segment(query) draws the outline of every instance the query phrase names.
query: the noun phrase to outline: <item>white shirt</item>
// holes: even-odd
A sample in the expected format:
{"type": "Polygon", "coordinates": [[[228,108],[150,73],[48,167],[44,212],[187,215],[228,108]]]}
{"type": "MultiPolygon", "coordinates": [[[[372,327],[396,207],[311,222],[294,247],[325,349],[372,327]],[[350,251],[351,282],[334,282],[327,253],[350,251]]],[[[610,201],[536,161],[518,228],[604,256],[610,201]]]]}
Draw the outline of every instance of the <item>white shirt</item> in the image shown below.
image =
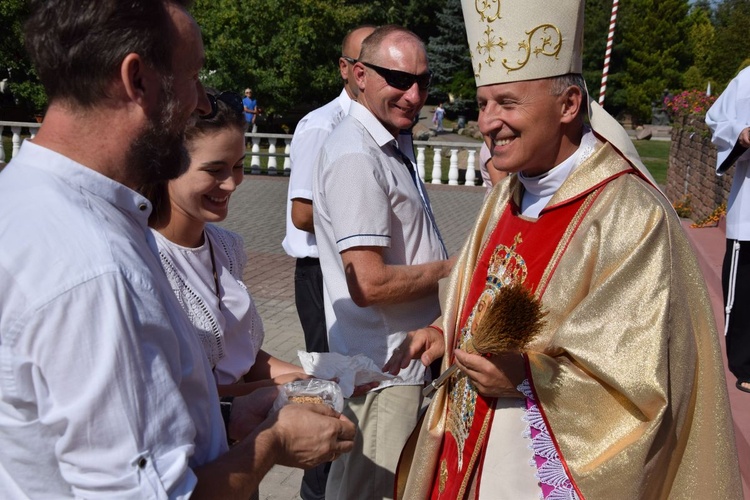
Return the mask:
{"type": "MultiPolygon", "coordinates": [[[[734,146],[742,130],[750,126],[750,68],[745,68],[734,78],[708,111],[705,120],[713,134],[712,141],[717,146],[717,168],[729,154],[734,146]]],[[[732,185],[727,206],[726,229],[726,235],[728,239],[735,239],[743,241],[750,241],[750,185],[748,178],[750,174],[750,151],[746,151],[735,163],[732,185]]]]}
{"type": "MultiPolygon", "coordinates": [[[[282,245],[287,254],[294,258],[319,257],[315,235],[297,228],[291,220],[292,199],[312,200],[313,169],[324,142],[333,130],[349,112],[351,99],[344,88],[337,98],[305,115],[296,127],[290,147],[291,170],[288,189],[286,216],[286,234],[282,245]]],[[[416,164],[413,148],[413,139],[411,133],[401,133],[398,138],[399,146],[415,166],[416,164]]]]}
{"type": "MultiPolygon", "coordinates": [[[[397,150],[397,141],[369,111],[358,103],[352,103],[349,114],[327,139],[314,170],[313,183],[314,220],[324,280],[324,299],[330,351],[348,355],[364,354],[382,367],[408,331],[430,324],[440,313],[437,292],[409,302],[359,307],[352,301],[347,285],[340,252],[350,248],[365,246],[382,246],[384,263],[392,265],[413,265],[447,258],[426,198],[422,198],[414,180],[397,150]]],[[[424,379],[424,366],[416,359],[401,375],[404,384],[422,384],[424,379]]],[[[416,176],[419,187],[424,187],[416,176]]]]}
{"type": "Polygon", "coordinates": [[[264,339],[263,325],[254,302],[242,280],[243,271],[247,258],[241,236],[213,224],[206,224],[204,243],[196,248],[183,247],[169,240],[157,231],[152,230],[158,245],[160,258],[173,292],[195,327],[197,335],[206,354],[218,384],[232,384],[240,380],[253,366],[264,339]],[[214,273],[214,262],[219,282],[219,291],[217,295],[214,273]]]}
{"type": "Polygon", "coordinates": [[[296,228],[292,222],[291,215],[292,199],[312,200],[312,184],[313,167],[324,142],[333,130],[343,119],[348,113],[351,100],[344,89],[338,97],[325,105],[310,112],[302,118],[295,129],[290,148],[291,171],[288,190],[286,220],[286,235],[282,243],[283,247],[287,254],[295,258],[318,257],[318,252],[315,235],[296,228]]]}
{"type": "Polygon", "coordinates": [[[589,128],[585,128],[580,145],[572,155],[550,170],[540,175],[533,177],[526,176],[523,172],[519,173],[519,180],[524,187],[521,210],[522,215],[538,219],[540,213],[547,205],[559,188],[574,170],[580,164],[593,154],[596,147],[596,138],[589,128]]]}
{"type": "Polygon", "coordinates": [[[216,390],[207,361],[185,315],[172,294],[156,254],[156,245],[146,224],[151,204],[136,192],[57,153],[25,141],[19,153],[0,175],[0,234],[4,235],[0,255],[0,460],[0,488],[3,498],[53,498],[102,496],[109,498],[187,498],[197,481],[190,468],[213,460],[228,449],[216,390]]]}

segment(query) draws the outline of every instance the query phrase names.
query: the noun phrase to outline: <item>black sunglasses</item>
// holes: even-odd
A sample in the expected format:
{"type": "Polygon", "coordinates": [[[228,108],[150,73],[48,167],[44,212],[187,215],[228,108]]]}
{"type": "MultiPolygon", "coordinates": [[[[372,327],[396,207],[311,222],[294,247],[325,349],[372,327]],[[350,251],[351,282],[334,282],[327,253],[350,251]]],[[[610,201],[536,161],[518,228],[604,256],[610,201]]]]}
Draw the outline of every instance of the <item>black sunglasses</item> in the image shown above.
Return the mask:
{"type": "Polygon", "coordinates": [[[211,106],[211,111],[207,114],[199,116],[202,119],[210,119],[215,117],[218,112],[218,101],[221,101],[229,107],[233,111],[239,114],[244,113],[244,107],[242,99],[238,94],[224,91],[216,95],[207,92],[207,97],[211,106]]]}
{"type": "Polygon", "coordinates": [[[420,90],[427,90],[430,86],[433,74],[429,70],[423,74],[417,75],[401,71],[389,69],[368,63],[359,61],[365,66],[377,72],[386,82],[390,86],[403,91],[408,90],[416,82],[420,90]]]}
{"type": "Polygon", "coordinates": [[[343,55],[339,57],[342,59],[343,59],[350,64],[356,64],[357,61],[358,60],[347,56],[343,56],[343,55]]]}

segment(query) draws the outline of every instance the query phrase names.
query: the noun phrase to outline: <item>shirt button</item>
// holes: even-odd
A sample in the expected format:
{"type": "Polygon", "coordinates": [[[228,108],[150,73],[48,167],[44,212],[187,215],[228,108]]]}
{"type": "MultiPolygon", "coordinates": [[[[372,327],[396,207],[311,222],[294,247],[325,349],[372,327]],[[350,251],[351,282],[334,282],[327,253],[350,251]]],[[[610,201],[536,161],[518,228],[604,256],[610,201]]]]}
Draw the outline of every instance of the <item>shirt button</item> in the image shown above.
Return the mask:
{"type": "Polygon", "coordinates": [[[138,467],[141,469],[145,468],[147,464],[147,459],[142,457],[138,462],[138,467]]]}

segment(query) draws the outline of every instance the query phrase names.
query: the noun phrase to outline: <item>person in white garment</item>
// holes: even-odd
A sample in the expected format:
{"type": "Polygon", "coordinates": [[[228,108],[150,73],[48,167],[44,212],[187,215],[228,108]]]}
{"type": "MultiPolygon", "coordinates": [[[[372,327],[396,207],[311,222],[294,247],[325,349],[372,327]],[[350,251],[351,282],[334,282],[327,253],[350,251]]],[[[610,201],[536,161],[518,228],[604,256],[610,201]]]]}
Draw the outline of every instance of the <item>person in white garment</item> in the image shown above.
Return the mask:
{"type": "Polygon", "coordinates": [[[27,140],[0,175],[0,347],[0,489],[3,498],[248,498],[275,463],[307,468],[353,448],[354,424],[320,405],[290,405],[267,418],[275,394],[268,390],[235,399],[228,428],[239,443],[229,450],[216,385],[206,356],[162,269],[154,238],[146,223],[153,207],[137,190],[145,184],[175,177],[188,165],[183,130],[198,115],[210,112],[210,104],[198,77],[205,58],[199,27],[187,11],[190,2],[171,0],[34,0],[25,27],[26,48],[50,101],[45,119],[34,140],[27,140]]]}
{"type": "MultiPolygon", "coordinates": [[[[410,127],[425,102],[431,79],[425,48],[421,40],[408,30],[395,26],[381,26],[363,41],[360,56],[352,70],[360,90],[358,100],[350,104],[349,113],[325,141],[313,173],[314,224],[325,288],[326,318],[330,351],[348,356],[365,355],[382,367],[408,331],[425,321],[430,322],[439,315],[438,281],[449,273],[452,266],[437,228],[424,187],[408,154],[399,147],[399,136],[410,127]]],[[[385,498],[393,495],[393,475],[401,448],[416,422],[421,402],[421,391],[425,378],[425,368],[415,361],[398,380],[387,381],[365,395],[347,398],[344,412],[358,422],[356,450],[332,464],[326,490],[328,499],[385,498]]]]}
{"type": "MultiPolygon", "coordinates": [[[[314,229],[312,197],[312,180],[313,168],[325,140],[348,113],[351,101],[358,99],[359,91],[352,69],[359,56],[362,40],[372,33],[374,26],[363,25],[350,30],[342,41],[341,54],[338,60],[339,72],[345,86],[335,99],[305,115],[296,126],[290,148],[291,173],[289,181],[286,214],[286,233],[282,245],[287,254],[296,259],[294,281],[296,307],[304,335],[306,352],[329,352],[325,317],[323,279],[314,229]]],[[[303,476],[300,493],[302,500],[325,500],[325,489],[330,463],[306,470],[303,476]]],[[[411,139],[411,134],[405,134],[400,137],[411,139]]],[[[410,142],[406,150],[412,150],[410,142]]]]}
{"type": "Polygon", "coordinates": [[[750,68],[744,68],[731,82],[708,111],[705,120],[712,132],[712,142],[717,146],[717,171],[720,175],[734,164],[733,179],[727,206],[726,227],[726,249],[722,272],[722,278],[726,316],[725,320],[726,348],[729,369],[736,378],[736,389],[750,394],[750,309],[744,306],[750,299],[750,211],[750,155],[747,151],[750,146],[750,68]]]}
{"type": "Polygon", "coordinates": [[[261,349],[264,336],[263,325],[252,297],[242,279],[247,257],[241,236],[213,224],[226,219],[231,195],[244,178],[244,121],[241,98],[234,93],[208,91],[208,97],[216,111],[200,118],[186,129],[186,147],[191,159],[187,171],[175,179],[149,186],[144,192],[154,208],[148,220],[158,246],[160,259],[175,296],[193,324],[211,366],[223,404],[230,403],[232,397],[247,394],[260,387],[309,378],[299,367],[274,357],[261,349]]]}
{"type": "Polygon", "coordinates": [[[376,28],[372,26],[360,26],[350,31],[343,40],[339,61],[339,71],[344,84],[342,91],[334,100],[304,116],[296,126],[290,148],[291,173],[289,183],[286,217],[286,233],[282,245],[287,254],[296,258],[295,281],[295,302],[305,338],[305,347],[308,352],[328,352],[328,348],[323,301],[323,282],[314,230],[312,196],[312,180],[313,168],[325,140],[348,113],[351,101],[358,99],[359,91],[352,73],[352,67],[358,59],[362,41],[376,28]]]}

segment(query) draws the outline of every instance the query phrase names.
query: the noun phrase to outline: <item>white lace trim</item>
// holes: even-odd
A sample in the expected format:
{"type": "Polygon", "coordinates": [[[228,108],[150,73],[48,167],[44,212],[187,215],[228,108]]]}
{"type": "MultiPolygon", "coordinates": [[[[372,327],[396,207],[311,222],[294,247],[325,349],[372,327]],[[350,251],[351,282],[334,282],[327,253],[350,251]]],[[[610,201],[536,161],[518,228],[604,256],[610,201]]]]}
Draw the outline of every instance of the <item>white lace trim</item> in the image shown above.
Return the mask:
{"type": "Polygon", "coordinates": [[[545,486],[552,490],[545,496],[543,491],[540,495],[541,500],[575,500],[579,499],[567,474],[536,402],[527,378],[517,388],[527,399],[527,409],[523,419],[528,425],[523,437],[529,438],[531,442],[530,447],[534,453],[535,457],[531,459],[530,465],[537,468],[536,476],[539,480],[541,488],[545,486]],[[546,460],[541,466],[537,466],[536,456],[546,460]],[[538,432],[533,436],[532,429],[538,432]]]}
{"type": "Polygon", "coordinates": [[[166,275],[174,293],[193,326],[212,367],[216,365],[225,355],[223,337],[216,318],[211,312],[204,299],[185,280],[176,267],[167,253],[160,250],[160,258],[166,275]]]}
{"type": "MultiPolygon", "coordinates": [[[[175,265],[169,253],[160,249],[160,258],[166,274],[175,295],[194,326],[197,335],[212,367],[215,367],[220,360],[226,357],[224,336],[219,323],[212,309],[206,302],[206,298],[202,297],[186,280],[175,265]]],[[[249,294],[241,275],[246,259],[240,237],[220,227],[207,224],[205,230],[207,237],[211,238],[216,253],[226,255],[227,259],[229,272],[242,290],[249,294]]],[[[254,346],[260,347],[264,339],[264,331],[256,312],[251,318],[251,326],[249,332],[254,346]]],[[[206,242],[198,251],[210,251],[206,242]]],[[[250,308],[256,308],[250,295],[250,308]]]]}

